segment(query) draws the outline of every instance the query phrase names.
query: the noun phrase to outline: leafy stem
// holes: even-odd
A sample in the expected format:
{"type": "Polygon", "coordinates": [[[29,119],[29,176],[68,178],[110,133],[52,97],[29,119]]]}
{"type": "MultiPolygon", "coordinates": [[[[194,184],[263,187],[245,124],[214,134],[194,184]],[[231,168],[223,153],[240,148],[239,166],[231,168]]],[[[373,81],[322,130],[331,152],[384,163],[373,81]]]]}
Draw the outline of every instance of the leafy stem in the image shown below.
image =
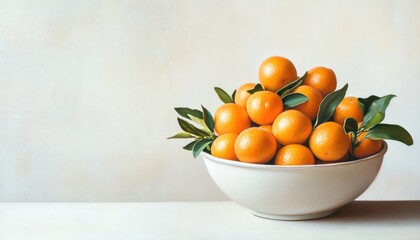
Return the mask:
{"type": "Polygon", "coordinates": [[[192,151],[194,158],[196,158],[202,151],[209,152],[211,145],[216,137],[214,130],[214,121],[213,117],[209,111],[202,105],[200,110],[188,108],[175,108],[175,111],[181,116],[177,118],[180,128],[184,131],[167,138],[170,139],[181,139],[192,138],[195,139],[183,147],[185,150],[192,151]]]}

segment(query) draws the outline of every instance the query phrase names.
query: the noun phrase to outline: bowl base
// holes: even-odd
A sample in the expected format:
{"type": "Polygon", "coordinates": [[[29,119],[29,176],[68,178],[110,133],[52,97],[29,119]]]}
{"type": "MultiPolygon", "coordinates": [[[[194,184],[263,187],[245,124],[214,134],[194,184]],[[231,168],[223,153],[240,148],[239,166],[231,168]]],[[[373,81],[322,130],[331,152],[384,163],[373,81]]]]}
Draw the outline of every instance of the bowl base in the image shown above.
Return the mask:
{"type": "Polygon", "coordinates": [[[252,214],[259,217],[267,219],[278,220],[292,221],[307,220],[316,219],[326,217],[330,215],[336,211],[338,209],[334,209],[332,210],[324,211],[320,212],[305,214],[292,215],[272,214],[263,213],[252,211],[252,214]]]}

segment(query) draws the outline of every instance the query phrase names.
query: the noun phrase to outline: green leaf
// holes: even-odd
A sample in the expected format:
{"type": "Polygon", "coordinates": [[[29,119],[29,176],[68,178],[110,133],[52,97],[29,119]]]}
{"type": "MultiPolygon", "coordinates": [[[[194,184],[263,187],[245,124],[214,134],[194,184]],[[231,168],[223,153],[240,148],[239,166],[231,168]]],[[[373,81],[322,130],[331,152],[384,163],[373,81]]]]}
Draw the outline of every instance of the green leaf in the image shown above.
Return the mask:
{"type": "Polygon", "coordinates": [[[221,101],[225,103],[232,103],[234,102],[230,95],[225,91],[222,89],[218,87],[215,87],[214,89],[221,101]]]}
{"type": "Polygon", "coordinates": [[[197,118],[193,116],[189,115],[189,116],[193,122],[198,124],[201,128],[198,128],[206,132],[207,136],[212,136],[213,134],[207,126],[204,120],[202,119],[197,118]]]}
{"type": "Polygon", "coordinates": [[[363,122],[361,126],[362,129],[368,130],[378,124],[382,122],[385,117],[385,111],[388,106],[390,102],[395,96],[395,95],[390,94],[375,100],[372,103],[368,109],[366,114],[364,117],[363,122]]]}
{"type": "Polygon", "coordinates": [[[181,132],[179,133],[178,133],[172,136],[167,138],[168,139],[173,139],[188,138],[194,138],[196,137],[187,132],[181,132]]]}
{"type": "Polygon", "coordinates": [[[179,125],[181,128],[183,130],[196,136],[200,136],[205,137],[210,135],[206,132],[200,129],[199,129],[193,125],[184,120],[180,118],[177,118],[179,125]]]}
{"type": "Polygon", "coordinates": [[[373,95],[372,95],[367,98],[358,98],[358,101],[361,108],[365,115],[367,110],[374,101],[380,98],[380,97],[373,95]]]}
{"type": "Polygon", "coordinates": [[[235,97],[237,90],[235,89],[231,96],[231,97],[233,101],[234,103],[235,101],[235,97]]]}
{"type": "Polygon", "coordinates": [[[360,128],[364,130],[365,131],[370,129],[384,120],[385,116],[385,112],[376,112],[369,121],[365,124],[364,125],[362,124],[360,128]]]}
{"type": "Polygon", "coordinates": [[[203,115],[203,116],[205,123],[210,131],[213,133],[214,131],[214,120],[212,115],[204,106],[200,106],[202,107],[203,115]]]}
{"type": "Polygon", "coordinates": [[[203,130],[206,130],[208,128],[204,120],[204,119],[197,118],[191,115],[188,115],[191,120],[195,123],[199,125],[203,130]]]}
{"type": "Polygon", "coordinates": [[[308,72],[304,72],[306,73],[301,77],[285,86],[276,92],[279,96],[283,97],[290,93],[291,92],[299,86],[300,86],[305,79],[307,75],[308,72]]]}
{"type": "Polygon", "coordinates": [[[346,93],[349,84],[345,84],[342,88],[336,91],[329,93],[323,100],[320,105],[315,124],[314,123],[314,128],[320,124],[330,119],[339,103],[342,101],[346,93]]]}
{"type": "Polygon", "coordinates": [[[213,140],[211,139],[204,139],[200,140],[194,144],[193,149],[192,148],[194,158],[198,158],[197,157],[207,146],[213,142],[213,140]]]}
{"type": "Polygon", "coordinates": [[[190,151],[192,150],[194,145],[196,144],[194,143],[196,143],[200,140],[196,140],[194,141],[193,141],[183,147],[183,149],[190,151]]]}
{"type": "Polygon", "coordinates": [[[413,139],[409,132],[405,129],[402,127],[398,125],[384,124],[377,124],[377,125],[371,128],[367,133],[364,138],[375,139],[373,140],[387,139],[399,141],[406,144],[407,145],[412,145],[413,143],[413,139]]]}
{"type": "Polygon", "coordinates": [[[248,90],[247,92],[251,94],[256,93],[254,92],[264,91],[264,89],[260,83],[259,83],[255,85],[253,89],[248,90]]]}
{"type": "Polygon", "coordinates": [[[357,121],[353,118],[346,118],[344,122],[343,129],[344,127],[344,130],[347,134],[351,132],[354,134],[358,131],[358,125],[357,121]]]}
{"type": "Polygon", "coordinates": [[[173,109],[181,116],[185,118],[190,119],[188,116],[189,115],[191,115],[198,118],[203,118],[203,113],[200,111],[196,109],[187,108],[183,107],[177,107],[173,109]]]}
{"type": "Polygon", "coordinates": [[[292,93],[283,97],[282,99],[284,107],[288,107],[289,108],[297,106],[308,101],[308,97],[301,93],[292,93]]]}

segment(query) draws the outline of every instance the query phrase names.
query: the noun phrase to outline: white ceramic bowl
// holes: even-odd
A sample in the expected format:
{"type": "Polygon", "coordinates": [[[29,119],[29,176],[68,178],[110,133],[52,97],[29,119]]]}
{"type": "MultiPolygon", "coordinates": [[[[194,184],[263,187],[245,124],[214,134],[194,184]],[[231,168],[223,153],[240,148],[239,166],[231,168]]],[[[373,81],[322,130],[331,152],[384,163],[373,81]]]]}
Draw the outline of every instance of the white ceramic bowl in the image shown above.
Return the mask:
{"type": "Polygon", "coordinates": [[[328,216],[340,207],[354,200],[368,188],[375,178],[381,166],[384,155],[387,150],[387,145],[384,141],[382,150],[378,153],[369,157],[353,161],[318,165],[284,166],[252,164],[221,159],[203,152],[201,155],[205,161],[209,174],[221,190],[233,201],[251,210],[253,214],[265,218],[284,220],[300,220],[313,219],[328,216]]]}

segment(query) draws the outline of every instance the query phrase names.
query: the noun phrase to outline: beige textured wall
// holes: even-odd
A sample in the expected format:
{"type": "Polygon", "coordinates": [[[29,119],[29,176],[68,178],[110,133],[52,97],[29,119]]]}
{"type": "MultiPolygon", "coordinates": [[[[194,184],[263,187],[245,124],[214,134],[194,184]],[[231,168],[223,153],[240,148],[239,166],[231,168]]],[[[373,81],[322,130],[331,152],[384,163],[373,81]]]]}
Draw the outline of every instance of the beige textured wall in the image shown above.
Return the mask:
{"type": "Polygon", "coordinates": [[[362,199],[420,199],[420,149],[417,143],[420,139],[418,98],[420,74],[420,1],[186,1],[139,1],[135,0],[109,1],[10,1],[0,1],[0,201],[166,201],[189,200],[222,200],[226,198],[211,181],[201,160],[194,160],[189,152],[181,151],[184,141],[167,141],[166,137],[178,131],[173,106],[199,107],[202,103],[214,112],[219,102],[212,89],[215,85],[231,90],[245,81],[257,81],[257,67],[268,56],[281,55],[292,59],[301,74],[310,68],[319,65],[332,67],[338,76],[339,86],[350,82],[349,94],[360,96],[394,94],[398,96],[391,104],[386,122],[404,125],[415,137],[415,145],[411,147],[392,142],[377,180],[362,199]]]}

